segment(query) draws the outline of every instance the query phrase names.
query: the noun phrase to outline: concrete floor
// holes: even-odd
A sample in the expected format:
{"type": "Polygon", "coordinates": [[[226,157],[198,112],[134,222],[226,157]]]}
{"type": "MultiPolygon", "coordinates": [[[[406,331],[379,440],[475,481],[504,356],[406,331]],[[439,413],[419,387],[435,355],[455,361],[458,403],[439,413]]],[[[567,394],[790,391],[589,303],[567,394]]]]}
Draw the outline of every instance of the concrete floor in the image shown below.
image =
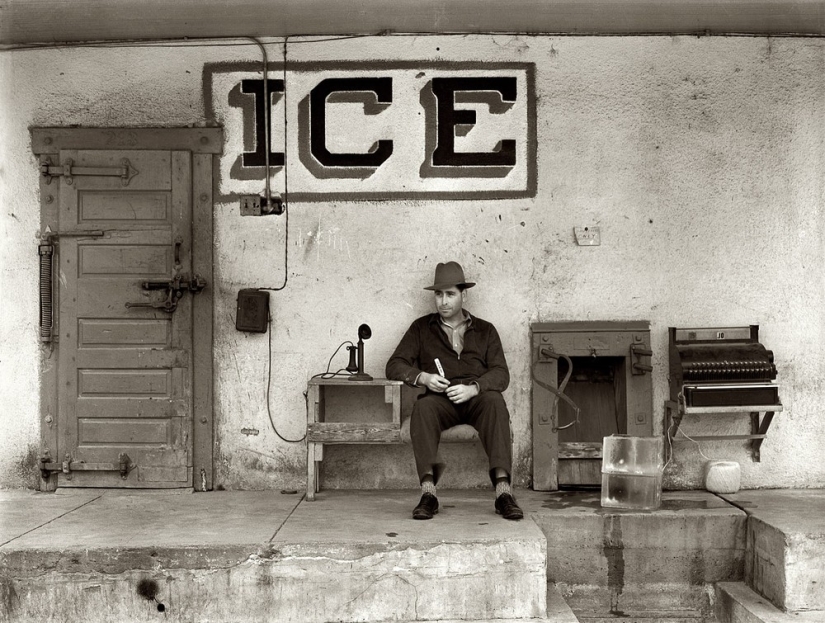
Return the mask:
{"type": "MultiPolygon", "coordinates": [[[[519,570],[531,573],[532,566],[547,559],[547,581],[560,587],[569,603],[578,605],[577,613],[599,608],[600,600],[611,605],[620,597],[626,607],[639,607],[652,598],[643,586],[650,581],[660,594],[669,587],[690,597],[683,587],[700,587],[695,594],[705,599],[706,587],[718,582],[741,581],[744,576],[745,527],[748,513],[780,532],[807,535],[817,542],[825,539],[825,491],[748,491],[722,498],[703,491],[664,492],[661,509],[650,512],[601,509],[598,492],[515,492],[527,518],[510,523],[494,513],[492,490],[439,490],[440,512],[432,521],[413,521],[410,514],[418,499],[418,491],[356,491],[322,490],[313,502],[304,501],[302,494],[284,494],[274,491],[217,491],[209,493],[72,489],[52,493],[0,490],[0,578],[36,578],[37,574],[61,574],[65,577],[129,575],[141,571],[173,568],[190,575],[260,561],[286,560],[292,551],[309,560],[314,556],[352,560],[416,550],[429,551],[455,543],[462,555],[475,549],[494,551],[500,541],[519,549],[519,570]],[[530,547],[538,547],[540,560],[534,556],[530,547]]],[[[679,605],[688,620],[705,615],[708,605],[686,601],[679,605]]],[[[563,603],[559,621],[568,620],[563,603]]]]}
{"type": "MultiPolygon", "coordinates": [[[[277,541],[384,542],[394,539],[400,542],[438,539],[471,540],[511,537],[538,530],[532,522],[509,522],[494,513],[493,491],[439,491],[440,511],[433,521],[414,521],[410,515],[419,498],[418,491],[321,491],[314,502],[305,501],[302,494],[283,494],[276,491],[216,491],[205,493],[180,493],[132,490],[128,491],[86,490],[60,490],[54,494],[23,491],[0,491],[0,552],[10,549],[141,547],[244,547],[277,541]]],[[[524,495],[534,499],[533,491],[524,495]]]]}
{"type": "MultiPolygon", "coordinates": [[[[314,502],[305,501],[302,494],[283,494],[276,491],[215,491],[206,493],[130,490],[63,489],[53,493],[11,490],[0,491],[0,553],[25,549],[37,550],[52,549],[197,547],[231,549],[285,540],[294,541],[366,542],[417,541],[422,539],[469,540],[515,537],[536,530],[533,521],[507,522],[494,511],[492,491],[470,490],[439,490],[440,513],[431,521],[413,521],[410,514],[419,497],[418,491],[321,491],[314,502]]],[[[585,516],[639,512],[601,509],[598,493],[516,491],[517,498],[528,516],[563,514],[585,516]]],[[[644,515],[729,513],[735,509],[719,497],[703,492],[664,492],[661,509],[644,515]]],[[[781,515],[785,502],[770,500],[760,505],[763,513],[772,508],[781,515]]]]}

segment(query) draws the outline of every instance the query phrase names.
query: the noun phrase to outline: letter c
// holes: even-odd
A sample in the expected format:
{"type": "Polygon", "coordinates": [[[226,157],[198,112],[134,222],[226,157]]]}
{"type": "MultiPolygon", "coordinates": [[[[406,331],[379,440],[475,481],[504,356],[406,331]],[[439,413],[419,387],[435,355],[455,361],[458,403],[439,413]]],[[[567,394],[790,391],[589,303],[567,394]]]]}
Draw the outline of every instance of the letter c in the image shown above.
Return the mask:
{"type": "Polygon", "coordinates": [[[326,121],[325,116],[327,99],[330,94],[338,92],[369,92],[374,94],[378,103],[392,103],[392,77],[379,77],[377,78],[328,78],[319,83],[310,93],[310,149],[313,156],[322,166],[333,167],[378,167],[388,159],[393,151],[393,140],[378,140],[377,149],[371,153],[331,153],[326,146],[326,121]]]}

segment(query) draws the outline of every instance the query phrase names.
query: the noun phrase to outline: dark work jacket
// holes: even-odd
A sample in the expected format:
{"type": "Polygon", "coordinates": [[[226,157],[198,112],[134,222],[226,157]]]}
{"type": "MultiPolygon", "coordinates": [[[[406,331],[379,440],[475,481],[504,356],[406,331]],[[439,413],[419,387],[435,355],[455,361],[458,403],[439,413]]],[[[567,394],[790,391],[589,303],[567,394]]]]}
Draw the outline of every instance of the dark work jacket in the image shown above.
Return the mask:
{"type": "Polygon", "coordinates": [[[444,331],[439,324],[439,315],[433,312],[414,321],[403,337],[386,365],[386,378],[394,380],[401,380],[412,386],[420,372],[439,374],[434,360],[438,358],[451,385],[477,383],[480,391],[504,391],[509,383],[509,371],[499,336],[493,324],[472,315],[464,337],[464,346],[460,356],[454,351],[444,331]]]}

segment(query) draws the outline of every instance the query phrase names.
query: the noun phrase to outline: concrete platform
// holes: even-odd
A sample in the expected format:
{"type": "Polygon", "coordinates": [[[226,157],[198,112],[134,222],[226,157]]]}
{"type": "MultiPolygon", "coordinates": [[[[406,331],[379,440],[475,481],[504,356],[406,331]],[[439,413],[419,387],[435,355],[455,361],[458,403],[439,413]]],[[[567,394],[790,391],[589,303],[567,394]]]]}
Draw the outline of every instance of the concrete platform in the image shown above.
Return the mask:
{"type": "MultiPolygon", "coordinates": [[[[418,498],[417,491],[321,491],[314,502],[303,501],[303,496],[261,491],[196,493],[72,490],[52,494],[0,491],[0,621],[240,621],[471,621],[580,623],[714,623],[715,585],[743,583],[745,577],[747,513],[707,492],[664,492],[662,508],[652,513],[602,509],[597,493],[516,491],[527,516],[523,522],[507,522],[494,513],[492,491],[440,490],[441,512],[431,521],[412,521],[410,513],[418,498]]],[[[738,504],[791,534],[817,534],[818,524],[810,493],[744,492],[738,504]],[[796,522],[796,516],[805,518],[811,505],[810,524],[796,522]]]]}
{"type": "Polygon", "coordinates": [[[789,612],[825,611],[825,490],[753,490],[722,496],[748,513],[747,536],[748,554],[745,567],[745,578],[747,585],[766,598],[781,610],[789,612]]]}
{"type": "Polygon", "coordinates": [[[411,510],[418,498],[417,492],[321,492],[314,502],[304,502],[301,496],[264,492],[215,492],[204,494],[84,492],[52,494],[0,492],[2,526],[0,546],[0,621],[154,621],[160,617],[174,621],[322,621],[513,620],[576,621],[563,603],[555,603],[548,617],[545,537],[533,521],[509,522],[494,514],[492,491],[440,491],[441,511],[433,521],[412,521],[411,510]]]}
{"type": "Polygon", "coordinates": [[[599,493],[565,492],[534,494],[524,499],[526,508],[547,537],[548,580],[556,585],[580,621],[591,623],[616,620],[667,623],[694,623],[713,620],[714,588],[715,582],[741,580],[744,576],[746,513],[705,491],[663,492],[661,508],[655,511],[632,511],[601,508],[599,493]]]}

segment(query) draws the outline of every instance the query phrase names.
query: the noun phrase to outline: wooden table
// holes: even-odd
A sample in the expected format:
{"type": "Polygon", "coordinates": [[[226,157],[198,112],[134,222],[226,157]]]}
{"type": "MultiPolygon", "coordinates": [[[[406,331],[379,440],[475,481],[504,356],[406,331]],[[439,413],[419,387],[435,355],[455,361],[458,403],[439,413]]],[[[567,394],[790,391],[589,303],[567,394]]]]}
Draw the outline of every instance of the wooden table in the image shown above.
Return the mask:
{"type": "Polygon", "coordinates": [[[402,382],[378,378],[367,381],[355,381],[345,377],[327,378],[315,377],[308,382],[307,473],[307,500],[314,500],[315,494],[319,489],[319,464],[323,459],[323,444],[393,444],[401,442],[401,392],[402,382]],[[359,395],[361,400],[375,400],[370,394],[379,393],[383,387],[383,403],[391,406],[375,420],[358,419],[363,415],[357,404],[344,414],[338,413],[332,415],[333,421],[329,418],[329,412],[336,410],[332,399],[355,398],[359,395]]]}

